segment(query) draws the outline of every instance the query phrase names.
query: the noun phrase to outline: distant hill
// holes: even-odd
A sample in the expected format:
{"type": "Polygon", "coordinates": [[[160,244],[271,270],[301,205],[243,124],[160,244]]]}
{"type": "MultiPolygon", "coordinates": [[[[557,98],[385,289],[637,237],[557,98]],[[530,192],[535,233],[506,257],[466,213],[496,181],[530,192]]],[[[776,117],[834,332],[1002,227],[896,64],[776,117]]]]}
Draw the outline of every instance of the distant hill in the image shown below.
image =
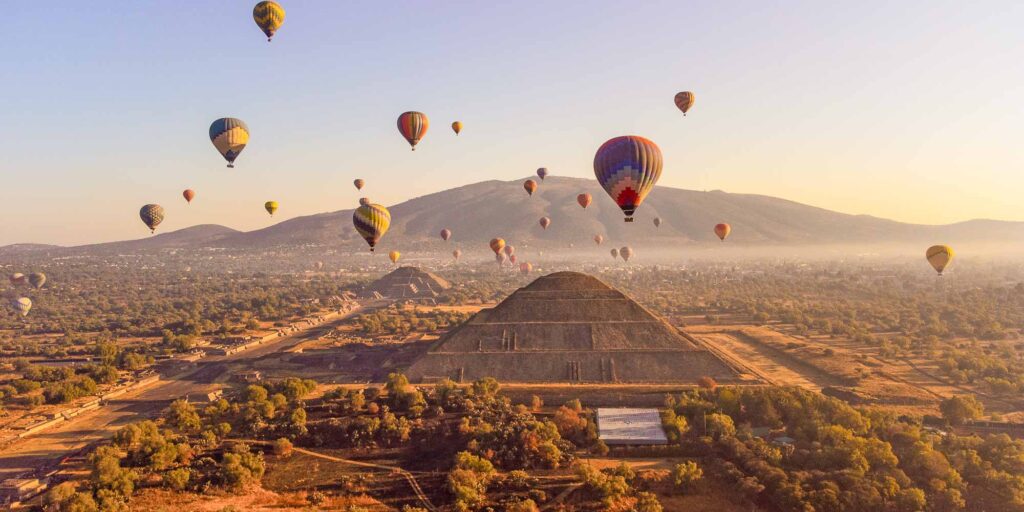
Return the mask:
{"type": "MultiPolygon", "coordinates": [[[[522,188],[523,180],[480,182],[415,198],[390,207],[393,219],[391,229],[381,244],[385,247],[424,241],[439,242],[438,232],[444,227],[453,230],[452,243],[482,243],[498,235],[514,243],[536,240],[560,243],[590,244],[594,234],[600,233],[610,240],[633,240],[639,245],[718,242],[711,229],[718,222],[729,222],[734,230],[728,242],[745,245],[777,244],[781,245],[908,242],[913,243],[940,243],[1024,241],[1024,222],[977,220],[938,226],[909,224],[863,215],[849,215],[768,196],[717,191],[703,192],[658,186],[639,209],[634,224],[623,223],[622,214],[593,179],[548,177],[530,198],[522,188]],[[582,192],[589,192],[595,199],[586,211],[577,206],[576,195],[582,192]],[[551,217],[552,225],[543,231],[537,223],[541,216],[551,217]],[[659,229],[653,226],[652,219],[659,216],[664,221],[659,229]]],[[[203,225],[137,240],[79,247],[88,250],[115,250],[190,247],[266,248],[276,246],[325,245],[354,248],[363,246],[351,223],[352,209],[295,218],[247,233],[216,225],[203,225]]]]}

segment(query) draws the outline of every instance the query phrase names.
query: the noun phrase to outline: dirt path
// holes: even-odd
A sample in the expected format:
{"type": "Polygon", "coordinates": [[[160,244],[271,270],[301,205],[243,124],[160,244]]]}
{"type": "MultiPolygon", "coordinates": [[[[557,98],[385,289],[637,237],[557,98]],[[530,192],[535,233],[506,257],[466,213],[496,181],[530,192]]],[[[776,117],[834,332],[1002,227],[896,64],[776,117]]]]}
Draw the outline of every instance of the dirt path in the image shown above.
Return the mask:
{"type": "Polygon", "coordinates": [[[715,351],[721,352],[725,357],[735,361],[742,361],[744,365],[761,378],[774,385],[795,386],[820,392],[823,387],[831,384],[830,379],[824,378],[818,378],[803,369],[794,369],[790,367],[794,365],[791,357],[779,353],[775,350],[759,344],[748,343],[726,332],[715,332],[697,333],[691,332],[690,335],[702,343],[713,347],[715,351]]]}

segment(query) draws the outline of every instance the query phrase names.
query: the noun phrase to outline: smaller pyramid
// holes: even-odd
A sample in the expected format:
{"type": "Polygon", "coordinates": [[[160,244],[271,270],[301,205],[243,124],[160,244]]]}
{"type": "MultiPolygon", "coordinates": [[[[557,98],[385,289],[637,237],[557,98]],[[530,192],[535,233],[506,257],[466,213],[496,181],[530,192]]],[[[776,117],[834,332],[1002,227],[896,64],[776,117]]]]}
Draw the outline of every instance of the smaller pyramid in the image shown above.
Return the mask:
{"type": "Polygon", "coordinates": [[[449,282],[434,274],[412,266],[404,266],[393,271],[364,288],[360,295],[364,297],[373,298],[406,299],[427,299],[432,300],[451,287],[449,282]]]}

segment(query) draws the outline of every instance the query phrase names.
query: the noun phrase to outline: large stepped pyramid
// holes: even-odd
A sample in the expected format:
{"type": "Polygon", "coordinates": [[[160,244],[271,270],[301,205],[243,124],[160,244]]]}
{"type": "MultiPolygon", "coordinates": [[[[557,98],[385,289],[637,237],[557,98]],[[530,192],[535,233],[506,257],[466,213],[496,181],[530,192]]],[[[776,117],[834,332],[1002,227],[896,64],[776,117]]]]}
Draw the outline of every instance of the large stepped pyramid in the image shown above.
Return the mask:
{"type": "Polygon", "coordinates": [[[412,266],[403,266],[384,276],[365,288],[361,293],[362,297],[376,298],[383,297],[397,299],[424,299],[431,300],[452,286],[446,280],[434,274],[412,266]]]}
{"type": "Polygon", "coordinates": [[[695,344],[629,297],[592,276],[574,272],[558,272],[540,278],[515,292],[494,308],[481,311],[440,339],[408,369],[407,374],[414,381],[430,381],[447,377],[463,382],[489,376],[508,382],[581,382],[596,383],[693,382],[705,375],[724,382],[739,380],[737,372],[709,351],[695,344]]]}

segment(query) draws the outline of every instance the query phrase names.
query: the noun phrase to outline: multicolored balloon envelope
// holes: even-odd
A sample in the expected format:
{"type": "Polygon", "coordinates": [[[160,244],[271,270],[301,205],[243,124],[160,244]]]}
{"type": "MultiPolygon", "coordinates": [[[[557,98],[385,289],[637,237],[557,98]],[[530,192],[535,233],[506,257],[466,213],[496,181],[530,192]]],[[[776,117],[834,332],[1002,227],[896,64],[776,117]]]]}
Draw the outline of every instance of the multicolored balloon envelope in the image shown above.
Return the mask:
{"type": "Polygon", "coordinates": [[[23,317],[28,315],[31,309],[33,304],[30,298],[24,297],[18,298],[12,298],[11,301],[12,307],[23,317]]]}
{"type": "Polygon", "coordinates": [[[278,202],[274,201],[267,201],[264,206],[266,211],[272,216],[278,210],[279,206],[278,202]]]}
{"type": "Polygon", "coordinates": [[[495,254],[499,254],[505,246],[506,244],[504,240],[500,238],[493,238],[489,243],[490,248],[495,254]]]}
{"type": "Polygon", "coordinates": [[[360,190],[364,187],[365,183],[366,182],[362,179],[355,179],[353,182],[354,186],[358,189],[356,190],[360,190]]]}
{"type": "Polygon", "coordinates": [[[278,3],[271,1],[261,1],[253,8],[253,17],[255,22],[267,37],[269,43],[273,36],[282,25],[285,18],[285,11],[278,3]]]}
{"type": "Polygon", "coordinates": [[[718,223],[714,228],[714,233],[718,236],[722,242],[728,237],[731,231],[731,226],[726,223],[718,223]]]}
{"type": "Polygon", "coordinates": [[[410,145],[412,150],[415,151],[417,145],[425,135],[429,126],[429,121],[426,115],[422,113],[413,111],[409,111],[400,115],[397,122],[398,129],[402,136],[407,140],[410,145]]]}
{"type": "Polygon", "coordinates": [[[523,186],[524,190],[526,190],[531,197],[533,193],[537,188],[537,182],[531,179],[529,179],[524,182],[523,186]]]}
{"type": "Polygon", "coordinates": [[[520,272],[525,275],[525,274],[529,274],[533,269],[533,267],[531,263],[527,262],[524,262],[520,264],[520,272]]]}
{"type": "Polygon", "coordinates": [[[151,232],[155,232],[156,227],[164,220],[164,209],[160,205],[154,204],[146,204],[140,210],[139,215],[144,224],[151,229],[151,232]]]}
{"type": "Polygon", "coordinates": [[[683,111],[684,117],[693,105],[695,100],[695,96],[694,93],[687,91],[676,93],[676,95],[674,99],[676,107],[683,111]]]}
{"type": "Polygon", "coordinates": [[[356,230],[364,239],[370,247],[370,251],[373,252],[376,245],[390,227],[391,217],[389,211],[383,206],[376,204],[368,204],[361,206],[354,211],[353,218],[353,223],[356,230]]]}
{"type": "Polygon", "coordinates": [[[452,128],[456,135],[459,135],[462,130],[463,127],[463,123],[459,121],[456,121],[451,124],[452,128]]]}
{"type": "Polygon", "coordinates": [[[215,147],[228,163],[227,167],[233,168],[235,160],[246,146],[249,140],[249,131],[245,123],[239,119],[233,118],[220,118],[212,123],[209,130],[209,137],[215,147]]]}
{"type": "Polygon", "coordinates": [[[594,169],[597,180],[624,213],[626,222],[632,222],[634,213],[654,186],[660,177],[663,164],[662,153],[654,142],[639,136],[622,136],[608,140],[597,150],[594,161],[594,169]]]}

